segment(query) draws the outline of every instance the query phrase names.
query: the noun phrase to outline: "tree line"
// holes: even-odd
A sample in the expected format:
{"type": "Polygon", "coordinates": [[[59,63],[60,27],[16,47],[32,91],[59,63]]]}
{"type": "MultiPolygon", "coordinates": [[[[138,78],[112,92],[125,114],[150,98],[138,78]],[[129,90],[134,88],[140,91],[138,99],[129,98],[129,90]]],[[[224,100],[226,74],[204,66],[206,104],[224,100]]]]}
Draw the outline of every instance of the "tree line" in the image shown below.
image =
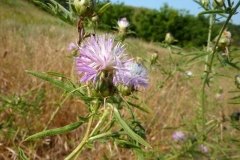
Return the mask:
{"type": "MultiPolygon", "coordinates": [[[[166,33],[170,32],[178,41],[178,45],[186,47],[193,46],[195,47],[200,46],[200,47],[206,45],[207,41],[209,23],[209,19],[207,16],[201,15],[196,16],[192,15],[186,10],[179,10],[172,8],[166,3],[158,9],[139,8],[131,6],[127,6],[123,3],[119,3],[115,4],[112,4],[103,14],[99,15],[100,22],[98,28],[105,30],[113,30],[117,23],[117,20],[121,18],[126,17],[130,23],[130,30],[136,33],[129,36],[140,38],[148,41],[161,42],[164,40],[166,33]]],[[[239,46],[240,44],[240,25],[235,25],[230,23],[228,26],[228,30],[232,33],[233,37],[232,45],[239,46]]],[[[221,27],[222,22],[216,22],[216,23],[212,32],[213,37],[218,35],[218,33],[221,27]]],[[[99,0],[96,6],[97,10],[101,8],[105,4],[111,0],[99,0]]],[[[55,0],[64,6],[69,7],[65,0],[55,0]]],[[[45,3],[49,3],[49,0],[39,0],[45,3]]]]}

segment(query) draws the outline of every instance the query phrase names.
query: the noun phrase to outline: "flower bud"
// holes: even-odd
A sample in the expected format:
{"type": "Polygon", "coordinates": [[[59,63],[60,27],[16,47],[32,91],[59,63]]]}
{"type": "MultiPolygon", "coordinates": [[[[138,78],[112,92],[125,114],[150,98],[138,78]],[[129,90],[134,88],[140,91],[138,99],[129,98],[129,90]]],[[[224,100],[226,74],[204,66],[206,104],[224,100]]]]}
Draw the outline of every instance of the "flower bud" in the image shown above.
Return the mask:
{"type": "Polygon", "coordinates": [[[240,75],[239,74],[235,76],[235,86],[236,84],[239,89],[240,85],[240,75]]]}
{"type": "Polygon", "coordinates": [[[151,54],[150,61],[151,64],[155,64],[158,58],[158,56],[157,52],[155,52],[151,54]]]}
{"type": "Polygon", "coordinates": [[[77,13],[79,15],[83,17],[88,17],[92,16],[94,9],[95,1],[91,0],[74,0],[74,6],[77,13]]]}
{"type": "Polygon", "coordinates": [[[172,43],[177,42],[177,40],[175,40],[171,33],[167,33],[165,37],[165,42],[170,45],[170,44],[174,44],[172,43]]]}
{"type": "Polygon", "coordinates": [[[110,78],[108,73],[106,72],[101,72],[99,75],[99,80],[93,85],[94,87],[93,92],[96,96],[105,97],[113,95],[115,91],[115,87],[114,87],[111,79],[113,78],[110,78]]]}
{"type": "Polygon", "coordinates": [[[128,96],[131,95],[131,94],[134,90],[133,86],[126,86],[119,84],[117,86],[118,91],[124,96],[128,96]]]}
{"type": "Polygon", "coordinates": [[[98,15],[96,15],[91,18],[92,22],[96,23],[100,20],[99,19],[98,15]]]}
{"type": "Polygon", "coordinates": [[[213,0],[212,3],[212,7],[213,5],[214,9],[220,9],[223,5],[224,4],[224,0],[213,0]],[[214,2],[217,1],[219,3],[214,2]]]}
{"type": "Polygon", "coordinates": [[[208,8],[209,2],[209,0],[201,0],[201,4],[206,8],[208,8]]]}
{"type": "Polygon", "coordinates": [[[118,20],[117,25],[118,23],[118,29],[119,31],[118,36],[121,41],[124,41],[126,36],[126,30],[129,25],[130,25],[126,18],[120,18],[122,19],[118,20]]]}
{"type": "Polygon", "coordinates": [[[120,31],[125,31],[128,26],[130,25],[126,18],[124,18],[126,17],[122,18],[119,20],[118,20],[117,24],[118,22],[118,26],[119,28],[118,27],[119,30],[120,31]]]}

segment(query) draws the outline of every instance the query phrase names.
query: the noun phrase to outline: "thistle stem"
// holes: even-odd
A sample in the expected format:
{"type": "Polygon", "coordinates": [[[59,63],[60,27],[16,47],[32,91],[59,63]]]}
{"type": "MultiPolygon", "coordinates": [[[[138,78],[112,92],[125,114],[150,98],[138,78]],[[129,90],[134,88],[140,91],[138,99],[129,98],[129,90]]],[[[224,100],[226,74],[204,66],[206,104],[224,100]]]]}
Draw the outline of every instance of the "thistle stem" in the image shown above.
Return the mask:
{"type": "Polygon", "coordinates": [[[69,160],[73,158],[76,154],[78,154],[87,142],[89,138],[90,133],[93,120],[93,116],[94,118],[93,114],[89,119],[89,120],[86,132],[84,136],[84,137],[81,142],[74,151],[65,158],[65,160],[69,160]]]}
{"type": "Polygon", "coordinates": [[[221,29],[218,37],[215,44],[214,43],[213,51],[211,53],[210,60],[209,58],[207,62],[208,66],[207,64],[207,69],[205,70],[205,74],[204,76],[202,89],[201,93],[202,92],[201,96],[202,104],[201,102],[202,112],[202,126],[204,129],[205,125],[205,106],[206,108],[205,103],[206,95],[205,91],[206,85],[209,81],[209,76],[211,72],[212,74],[213,61],[216,53],[216,49],[221,36],[225,29],[232,16],[234,13],[232,14],[231,12],[228,17],[226,21],[221,29]]]}

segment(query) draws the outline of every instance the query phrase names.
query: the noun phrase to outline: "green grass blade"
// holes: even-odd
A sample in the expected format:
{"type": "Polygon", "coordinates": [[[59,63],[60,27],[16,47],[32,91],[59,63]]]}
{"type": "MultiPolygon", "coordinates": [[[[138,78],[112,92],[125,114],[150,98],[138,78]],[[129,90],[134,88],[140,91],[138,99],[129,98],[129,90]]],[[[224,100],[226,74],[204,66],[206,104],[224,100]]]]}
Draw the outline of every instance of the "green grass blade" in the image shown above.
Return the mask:
{"type": "Polygon", "coordinates": [[[77,122],[67,125],[63,127],[52,129],[40,132],[30,136],[25,139],[25,141],[31,140],[34,139],[43,137],[47,136],[51,136],[64,133],[71,131],[77,128],[86,122],[80,121],[82,122],[77,122]]]}
{"type": "Polygon", "coordinates": [[[25,154],[24,153],[22,149],[20,148],[18,148],[19,151],[19,155],[22,160],[29,160],[25,154]]]}

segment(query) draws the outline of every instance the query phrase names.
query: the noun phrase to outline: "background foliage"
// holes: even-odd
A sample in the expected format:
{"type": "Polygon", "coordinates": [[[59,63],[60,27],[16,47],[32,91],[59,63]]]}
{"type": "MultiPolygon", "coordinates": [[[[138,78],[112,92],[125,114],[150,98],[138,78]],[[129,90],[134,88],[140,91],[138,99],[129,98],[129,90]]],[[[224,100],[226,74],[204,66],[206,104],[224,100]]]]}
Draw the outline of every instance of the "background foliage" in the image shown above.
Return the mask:
{"type": "MultiPolygon", "coordinates": [[[[169,32],[179,41],[178,45],[182,47],[187,47],[192,46],[194,47],[206,45],[206,41],[207,37],[209,18],[207,16],[201,15],[195,16],[190,14],[188,10],[179,10],[169,7],[167,3],[164,3],[158,10],[145,8],[139,8],[131,6],[127,6],[123,3],[119,3],[113,4],[100,16],[100,23],[99,28],[105,30],[113,30],[116,25],[116,20],[125,16],[129,21],[131,25],[130,27],[131,31],[137,33],[130,36],[140,38],[147,41],[161,42],[165,39],[165,34],[169,32]]],[[[227,26],[234,36],[234,40],[231,45],[239,45],[240,41],[240,37],[239,32],[240,25],[230,24],[227,26]]],[[[220,21],[225,19],[221,19],[215,22],[218,24],[216,25],[213,31],[213,36],[216,36],[222,24],[220,21]]],[[[109,0],[100,0],[97,4],[97,10],[103,6],[108,2],[112,2],[109,0]]],[[[65,0],[55,0],[67,8],[69,7],[65,0]]],[[[49,0],[39,0],[45,3],[49,3],[49,0]]]]}

